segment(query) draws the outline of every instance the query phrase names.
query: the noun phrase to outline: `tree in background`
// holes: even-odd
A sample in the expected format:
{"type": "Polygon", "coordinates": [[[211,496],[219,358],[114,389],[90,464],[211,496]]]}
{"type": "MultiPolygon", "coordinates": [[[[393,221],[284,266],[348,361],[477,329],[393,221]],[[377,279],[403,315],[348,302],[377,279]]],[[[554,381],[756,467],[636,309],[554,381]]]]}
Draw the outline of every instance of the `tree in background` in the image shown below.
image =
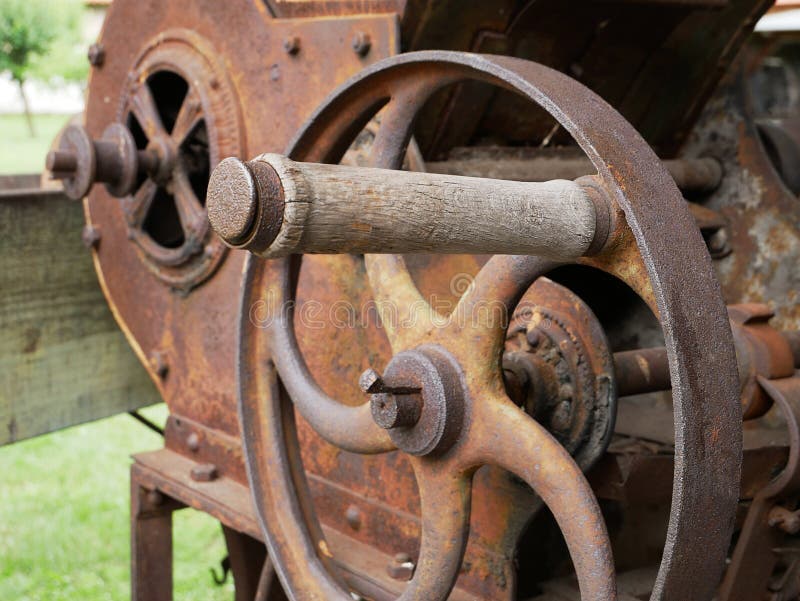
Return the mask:
{"type": "Polygon", "coordinates": [[[31,137],[35,134],[30,108],[24,87],[25,82],[32,76],[47,80],[57,77],[63,80],[80,80],[85,78],[87,70],[85,57],[80,50],[80,23],[81,5],[76,1],[53,2],[49,0],[0,0],[0,72],[8,72],[18,85],[31,137]]]}

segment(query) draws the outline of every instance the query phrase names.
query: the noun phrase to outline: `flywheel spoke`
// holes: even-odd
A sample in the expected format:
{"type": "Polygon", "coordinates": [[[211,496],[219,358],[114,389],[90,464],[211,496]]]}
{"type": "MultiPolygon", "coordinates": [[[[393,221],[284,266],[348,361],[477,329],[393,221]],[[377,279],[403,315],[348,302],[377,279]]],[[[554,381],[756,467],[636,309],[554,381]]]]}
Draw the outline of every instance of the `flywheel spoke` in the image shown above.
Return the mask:
{"type": "Polygon", "coordinates": [[[187,239],[198,239],[202,237],[206,221],[205,212],[198,201],[184,168],[179,164],[173,172],[171,185],[176,207],[181,225],[187,239]]]}
{"type": "Polygon", "coordinates": [[[170,135],[176,147],[180,147],[191,133],[203,117],[201,100],[195,88],[191,87],[183,101],[170,135]]]}
{"type": "Polygon", "coordinates": [[[142,128],[149,141],[155,138],[166,135],[165,129],[153,96],[150,87],[145,84],[140,84],[136,89],[131,98],[130,102],[132,111],[142,128]]]}
{"type": "Polygon", "coordinates": [[[413,578],[398,601],[441,601],[447,598],[453,587],[459,572],[468,537],[470,516],[471,490],[470,478],[464,473],[454,473],[444,469],[440,462],[420,459],[414,462],[414,467],[421,499],[422,531],[420,554],[413,578]]]}
{"type": "Polygon", "coordinates": [[[615,572],[610,542],[597,500],[581,469],[562,445],[541,425],[504,397],[491,398],[474,403],[472,425],[463,458],[466,467],[489,464],[498,466],[511,472],[525,480],[543,500],[553,514],[563,534],[573,561],[579,584],[582,598],[597,601],[610,601],[616,599],[615,572]]]}
{"type": "MultiPolygon", "coordinates": [[[[254,298],[251,307],[257,306],[262,300],[268,314],[264,318],[270,348],[277,350],[270,356],[280,375],[282,382],[300,413],[325,440],[341,448],[352,452],[372,454],[393,450],[394,446],[387,434],[373,422],[369,402],[358,406],[348,406],[329,397],[317,384],[299,350],[293,323],[294,319],[293,306],[285,292],[290,289],[291,278],[289,261],[267,261],[259,279],[243,293],[254,298]],[[258,298],[252,293],[263,289],[263,296],[258,298]]],[[[257,314],[242,316],[248,320],[248,325],[259,318],[257,314]]],[[[267,350],[259,347],[251,351],[255,353],[262,353],[267,350]]],[[[249,256],[248,261],[258,260],[249,256]]]]}
{"type": "Polygon", "coordinates": [[[157,191],[158,187],[154,181],[148,178],[142,184],[130,200],[128,205],[130,208],[128,212],[128,217],[131,228],[141,228],[151,207],[157,191]]]}

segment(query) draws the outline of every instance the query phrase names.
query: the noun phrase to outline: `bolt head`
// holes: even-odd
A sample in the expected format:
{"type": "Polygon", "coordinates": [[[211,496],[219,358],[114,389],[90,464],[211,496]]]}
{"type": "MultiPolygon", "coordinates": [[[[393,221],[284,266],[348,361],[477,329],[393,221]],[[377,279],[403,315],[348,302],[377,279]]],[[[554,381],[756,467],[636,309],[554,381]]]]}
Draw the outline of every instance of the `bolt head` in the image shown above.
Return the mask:
{"type": "Polygon", "coordinates": [[[300,40],[298,36],[287,36],[283,42],[283,47],[285,52],[291,55],[295,55],[299,52],[300,48],[300,40]]]}
{"type": "Polygon", "coordinates": [[[397,553],[394,557],[392,562],[387,567],[387,572],[390,577],[396,580],[404,581],[408,581],[412,579],[414,572],[416,566],[407,553],[397,553]]]}
{"type": "Polygon", "coordinates": [[[361,526],[361,513],[359,509],[354,505],[350,505],[347,509],[345,514],[345,518],[349,526],[354,530],[359,530],[361,526]]]}
{"type": "Polygon", "coordinates": [[[372,368],[367,368],[361,375],[359,379],[359,387],[364,393],[373,394],[381,392],[384,388],[384,384],[381,376],[372,368]]]}
{"type": "Polygon", "coordinates": [[[199,464],[192,467],[190,474],[192,480],[200,482],[210,482],[216,480],[219,476],[217,467],[213,464],[199,464]]]}
{"type": "Polygon", "coordinates": [[[163,504],[165,500],[164,495],[159,491],[154,489],[147,492],[146,498],[148,503],[152,506],[157,507],[163,504]]]}
{"type": "Polygon", "coordinates": [[[570,425],[570,413],[571,405],[569,401],[563,400],[558,404],[551,417],[550,424],[553,429],[557,431],[566,431],[570,425]]]}
{"type": "Polygon", "coordinates": [[[368,33],[361,31],[355,33],[351,41],[351,45],[356,54],[362,57],[368,53],[371,47],[371,38],[368,33]]]}
{"type": "Polygon", "coordinates": [[[103,45],[99,43],[93,43],[89,47],[87,55],[90,65],[96,67],[100,67],[104,63],[105,57],[105,50],[103,45]]]}
{"type": "Polygon", "coordinates": [[[165,354],[161,351],[156,350],[150,355],[150,365],[153,370],[160,379],[165,379],[169,369],[165,354]]]}
{"type": "Polygon", "coordinates": [[[101,234],[99,228],[90,224],[86,224],[83,229],[81,236],[84,246],[89,249],[95,249],[99,244],[101,238],[101,234]]]}
{"type": "Polygon", "coordinates": [[[200,442],[198,434],[195,431],[189,434],[186,440],[186,444],[190,451],[195,452],[199,451],[200,442]]]}
{"type": "Polygon", "coordinates": [[[528,330],[526,334],[526,338],[531,348],[537,348],[541,341],[541,333],[538,328],[533,328],[528,330]]]}

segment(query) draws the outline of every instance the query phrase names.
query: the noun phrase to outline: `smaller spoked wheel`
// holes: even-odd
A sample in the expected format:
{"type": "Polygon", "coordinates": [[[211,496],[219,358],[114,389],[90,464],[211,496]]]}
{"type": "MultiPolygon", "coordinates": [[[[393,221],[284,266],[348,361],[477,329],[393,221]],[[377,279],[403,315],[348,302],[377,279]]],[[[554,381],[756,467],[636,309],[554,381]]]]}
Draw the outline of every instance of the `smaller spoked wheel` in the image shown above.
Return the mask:
{"type": "Polygon", "coordinates": [[[209,227],[205,206],[205,199],[210,171],[224,157],[238,154],[241,150],[238,131],[233,120],[224,115],[225,106],[232,106],[233,95],[222,69],[205,49],[204,41],[188,31],[167,32],[145,48],[129,76],[128,88],[122,99],[118,120],[130,130],[144,166],[131,194],[122,201],[130,238],[138,245],[143,261],[160,279],[177,288],[190,288],[210,276],[224,257],[226,248],[209,227]]]}
{"type": "MultiPolygon", "coordinates": [[[[356,408],[343,405],[321,391],[298,349],[291,310],[301,258],[266,261],[248,257],[239,334],[239,399],[249,476],[271,557],[287,590],[296,599],[350,600],[350,594],[333,564],[306,485],[294,423],[294,409],[327,441],[349,452],[375,454],[399,449],[409,455],[420,493],[422,534],[417,571],[399,599],[433,601],[447,598],[458,575],[469,532],[472,476],[481,465],[497,465],[524,479],[550,508],[566,540],[584,600],[616,599],[615,575],[611,546],[598,503],[578,463],[542,424],[521,410],[507,397],[500,364],[508,325],[479,309],[487,305],[514,308],[530,285],[560,263],[535,257],[498,255],[489,260],[461,298],[454,313],[468,318],[440,321],[420,295],[399,255],[366,255],[366,266],[375,301],[397,307],[396,320],[383,324],[394,354],[381,377],[367,372],[360,383],[372,400],[356,408]],[[267,328],[250,324],[248,308],[265,298],[277,308],[267,328]]],[[[598,254],[580,261],[612,273],[633,288],[660,317],[670,362],[675,410],[676,456],[670,529],[652,599],[709,600],[723,568],[738,496],[741,415],[736,392],[736,364],[725,309],[708,254],[678,190],[650,148],[616,111],[580,84],[544,66],[516,59],[441,52],[411,53],[376,64],[335,92],[310,120],[289,150],[295,161],[338,162],[363,124],[384,109],[372,148],[372,166],[399,170],[417,113],[431,95],[445,86],[472,78],[513,91],[546,109],[575,139],[597,168],[597,183],[621,212],[614,240],[598,254]]]]}

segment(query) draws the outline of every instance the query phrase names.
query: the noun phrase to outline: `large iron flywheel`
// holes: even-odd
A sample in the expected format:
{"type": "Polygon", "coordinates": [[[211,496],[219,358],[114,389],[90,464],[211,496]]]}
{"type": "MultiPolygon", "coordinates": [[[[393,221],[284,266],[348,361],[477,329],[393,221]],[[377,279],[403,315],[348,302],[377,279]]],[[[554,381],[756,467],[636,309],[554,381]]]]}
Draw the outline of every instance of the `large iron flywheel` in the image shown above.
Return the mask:
{"type": "MultiPolygon", "coordinates": [[[[531,486],[552,511],[568,545],[584,600],[616,599],[615,573],[611,547],[599,504],[578,463],[547,429],[507,398],[500,363],[507,325],[500,320],[438,320],[433,308],[407,318],[413,307],[426,306],[400,254],[367,254],[364,261],[375,301],[396,306],[401,319],[384,324],[393,355],[382,375],[367,371],[361,384],[372,400],[356,407],[345,405],[323,392],[300,351],[295,330],[293,304],[298,273],[304,268],[302,254],[289,257],[265,260],[252,255],[247,259],[239,325],[239,400],[250,481],[270,555],[288,592],[296,599],[351,600],[318,522],[305,478],[295,425],[295,410],[327,441],[348,452],[375,454],[398,450],[409,455],[421,496],[422,541],[416,572],[400,598],[433,601],[447,598],[459,574],[470,524],[471,480],[477,468],[488,463],[512,472],[531,486]],[[274,308],[269,323],[253,324],[251,308],[266,301],[274,308]]],[[[737,502],[741,460],[741,410],[738,399],[736,362],[727,315],[708,253],[678,189],[649,146],[613,108],[575,80],[541,65],[511,58],[442,52],[406,54],[374,65],[333,93],[299,133],[287,153],[293,162],[338,163],[358,132],[381,109],[383,115],[371,151],[371,166],[400,170],[417,112],[438,89],[467,80],[479,80],[517,93],[547,111],[575,139],[598,171],[589,183],[605,201],[596,205],[596,232],[605,228],[605,235],[576,256],[532,256],[494,255],[463,294],[456,309],[468,315],[480,304],[499,303],[511,310],[531,285],[559,264],[576,261],[615,275],[635,291],[660,319],[669,359],[675,414],[675,467],[669,531],[652,599],[711,600],[725,562],[737,502]]],[[[267,163],[286,190],[291,164],[269,154],[250,162],[250,170],[267,163]]],[[[243,219],[257,222],[266,210],[261,204],[243,219]]],[[[276,187],[276,182],[258,174],[256,187],[276,187]]],[[[404,206],[397,205],[398,219],[403,219],[404,206]]],[[[276,237],[294,224],[283,223],[276,237]]]]}

